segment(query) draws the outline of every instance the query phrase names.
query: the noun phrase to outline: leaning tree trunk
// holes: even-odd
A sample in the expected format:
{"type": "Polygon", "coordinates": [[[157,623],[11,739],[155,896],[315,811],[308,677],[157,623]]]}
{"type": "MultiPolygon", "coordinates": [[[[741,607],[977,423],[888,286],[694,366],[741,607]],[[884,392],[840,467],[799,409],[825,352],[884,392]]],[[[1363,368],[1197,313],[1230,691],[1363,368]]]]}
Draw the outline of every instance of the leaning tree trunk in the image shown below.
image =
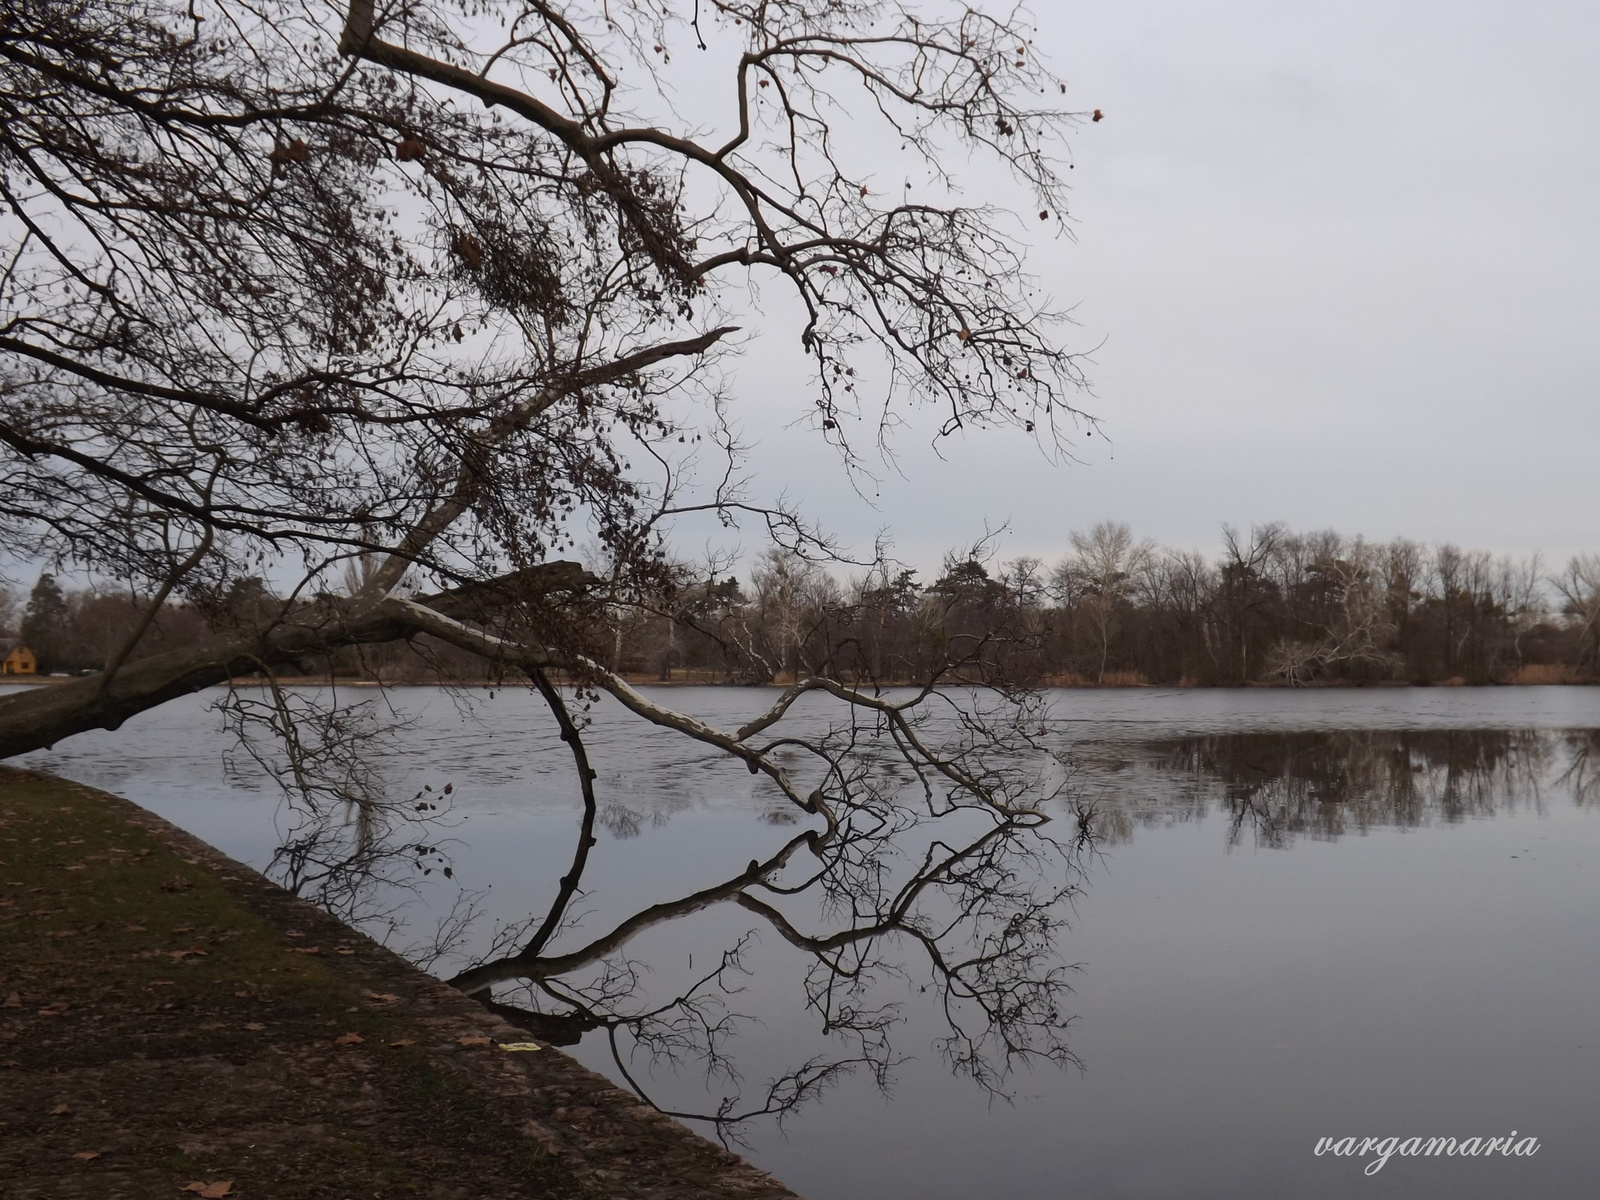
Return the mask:
{"type": "MultiPolygon", "coordinates": [[[[65,683],[31,688],[0,698],[0,759],[51,746],[63,738],[93,729],[116,729],[130,717],[185,694],[329,654],[342,647],[388,643],[440,630],[457,617],[484,618],[520,598],[582,586],[592,578],[578,563],[554,560],[496,579],[413,600],[392,596],[312,607],[235,633],[222,634],[65,683]]],[[[539,647],[522,647],[527,662],[550,661],[539,647]]]]}

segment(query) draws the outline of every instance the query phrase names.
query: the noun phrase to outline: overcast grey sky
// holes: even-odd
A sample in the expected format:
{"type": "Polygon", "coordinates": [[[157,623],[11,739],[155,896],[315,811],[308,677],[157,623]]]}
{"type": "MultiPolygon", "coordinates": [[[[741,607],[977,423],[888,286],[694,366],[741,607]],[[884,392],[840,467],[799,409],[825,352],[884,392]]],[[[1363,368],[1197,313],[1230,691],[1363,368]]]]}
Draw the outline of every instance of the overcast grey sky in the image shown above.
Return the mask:
{"type": "Polygon", "coordinates": [[[860,544],[887,527],[903,559],[931,566],[944,548],[1009,521],[1005,553],[1059,554],[1070,530],[1109,516],[1169,545],[1213,549],[1221,526],[1283,519],[1292,525],[1512,551],[1600,549],[1600,405],[1600,5],[1572,3],[1276,3],[1121,1],[1036,7],[1037,46],[1068,81],[1074,108],[1103,108],[1106,119],[1075,134],[1074,241],[1043,244],[1033,262],[1058,304],[1077,306],[1076,345],[1096,346],[1087,408],[1103,419],[1113,444],[1083,443],[1083,464],[1053,467],[1020,434],[982,434],[929,451],[929,428],[905,431],[896,442],[905,478],[887,477],[875,510],[857,501],[825,446],[786,427],[807,398],[784,372],[763,371],[760,345],[736,369],[746,435],[761,441],[755,461],[760,492],[786,487],[832,527],[860,544]]]}

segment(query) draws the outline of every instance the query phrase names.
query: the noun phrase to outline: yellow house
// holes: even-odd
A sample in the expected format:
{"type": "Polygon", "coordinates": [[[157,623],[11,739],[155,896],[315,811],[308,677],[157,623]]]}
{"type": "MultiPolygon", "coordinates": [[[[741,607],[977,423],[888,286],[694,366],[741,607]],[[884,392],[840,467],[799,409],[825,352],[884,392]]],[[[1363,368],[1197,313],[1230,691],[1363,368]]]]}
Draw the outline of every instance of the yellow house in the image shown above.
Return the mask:
{"type": "Polygon", "coordinates": [[[37,673],[37,661],[33,652],[26,645],[18,644],[12,648],[0,665],[0,674],[11,675],[32,675],[37,673]]]}

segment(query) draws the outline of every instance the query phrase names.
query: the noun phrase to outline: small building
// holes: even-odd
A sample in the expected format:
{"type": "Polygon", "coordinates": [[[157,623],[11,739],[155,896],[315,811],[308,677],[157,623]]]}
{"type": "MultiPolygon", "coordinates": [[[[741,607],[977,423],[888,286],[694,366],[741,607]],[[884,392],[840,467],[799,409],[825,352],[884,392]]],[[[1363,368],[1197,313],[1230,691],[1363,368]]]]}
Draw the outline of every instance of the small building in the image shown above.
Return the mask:
{"type": "Polygon", "coordinates": [[[37,673],[38,667],[36,656],[27,646],[19,643],[13,647],[0,664],[0,675],[33,675],[37,673]]]}

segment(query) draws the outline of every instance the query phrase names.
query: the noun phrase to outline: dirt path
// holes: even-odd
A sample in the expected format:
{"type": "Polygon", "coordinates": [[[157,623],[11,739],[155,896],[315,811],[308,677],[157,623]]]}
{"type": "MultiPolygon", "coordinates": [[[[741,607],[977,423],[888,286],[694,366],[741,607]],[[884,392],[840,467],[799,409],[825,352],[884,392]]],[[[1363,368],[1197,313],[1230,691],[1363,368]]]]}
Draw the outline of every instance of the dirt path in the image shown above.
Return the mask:
{"type": "Polygon", "coordinates": [[[0,767],[0,1195],[8,1200],[191,1197],[485,1200],[516,1197],[795,1200],[787,1189],[378,946],[205,845],[126,801],[51,778],[0,767]]]}

